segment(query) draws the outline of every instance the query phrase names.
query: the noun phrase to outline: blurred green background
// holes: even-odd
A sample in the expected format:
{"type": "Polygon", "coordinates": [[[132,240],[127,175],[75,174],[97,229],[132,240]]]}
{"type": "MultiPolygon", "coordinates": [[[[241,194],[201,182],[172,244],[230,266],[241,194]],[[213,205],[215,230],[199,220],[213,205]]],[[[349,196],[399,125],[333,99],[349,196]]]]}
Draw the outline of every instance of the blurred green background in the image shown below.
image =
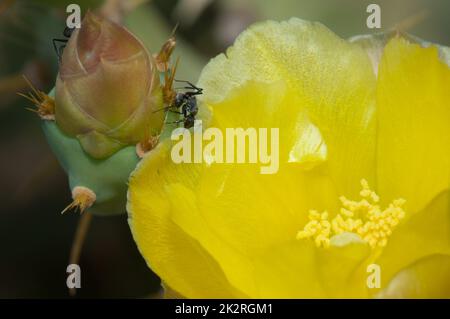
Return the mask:
{"type": "MultiPolygon", "coordinates": [[[[68,3],[79,3],[83,13],[88,9],[101,11],[111,19],[126,25],[143,41],[151,52],[157,52],[178,21],[180,25],[177,32],[178,45],[174,55],[181,58],[177,77],[195,82],[207,61],[228,47],[239,33],[253,22],[268,19],[282,20],[293,16],[321,22],[342,37],[374,32],[366,28],[366,6],[371,3],[380,4],[382,11],[382,31],[398,25],[416,35],[430,41],[450,46],[450,1],[446,0],[280,0],[276,1],[260,0],[128,0],[64,1],[0,0],[0,137],[1,141],[0,156],[0,298],[68,297],[65,273],[72,241],[79,215],[73,212],[61,216],[60,212],[71,200],[66,177],[45,141],[36,115],[26,110],[31,105],[15,93],[29,90],[21,75],[26,75],[40,90],[49,91],[54,84],[58,64],[51,42],[52,38],[61,38],[66,16],[65,8],[68,3]]],[[[82,287],[76,297],[154,297],[159,289],[159,279],[146,266],[133,241],[124,215],[117,217],[94,218],[81,257],[82,287]]]]}

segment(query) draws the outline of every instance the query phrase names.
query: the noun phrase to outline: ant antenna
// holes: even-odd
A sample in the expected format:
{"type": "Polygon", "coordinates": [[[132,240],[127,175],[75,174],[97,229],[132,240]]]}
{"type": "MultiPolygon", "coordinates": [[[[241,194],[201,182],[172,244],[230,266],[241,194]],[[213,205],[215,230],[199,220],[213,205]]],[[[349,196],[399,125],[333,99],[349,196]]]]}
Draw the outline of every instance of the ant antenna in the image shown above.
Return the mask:
{"type": "Polygon", "coordinates": [[[186,89],[193,89],[199,92],[202,92],[203,90],[203,89],[196,86],[189,81],[183,80],[174,80],[177,82],[185,83],[189,85],[189,87],[183,87],[186,89]]]}

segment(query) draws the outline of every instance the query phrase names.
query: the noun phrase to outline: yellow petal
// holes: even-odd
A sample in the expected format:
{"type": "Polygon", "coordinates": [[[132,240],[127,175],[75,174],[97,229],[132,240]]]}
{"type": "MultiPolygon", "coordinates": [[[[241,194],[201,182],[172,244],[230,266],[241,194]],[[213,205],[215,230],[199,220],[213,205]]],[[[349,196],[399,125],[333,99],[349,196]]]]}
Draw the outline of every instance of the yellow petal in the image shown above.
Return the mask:
{"type": "Polygon", "coordinates": [[[191,277],[193,272],[203,271],[198,258],[186,258],[176,272],[163,266],[156,268],[169,253],[173,259],[184,254],[185,246],[173,246],[173,251],[163,252],[149,245],[162,244],[160,238],[166,238],[176,231],[196,239],[204,251],[218,263],[229,283],[249,297],[280,297],[359,296],[364,293],[365,278],[355,273],[369,252],[366,242],[350,240],[343,234],[333,239],[331,249],[324,251],[316,247],[314,243],[306,241],[295,241],[296,231],[306,222],[305,216],[295,210],[303,205],[303,198],[318,201],[321,187],[326,181],[310,179],[313,183],[303,185],[299,184],[309,180],[291,170],[283,174],[271,175],[282,179],[262,179],[258,171],[250,166],[212,165],[188,164],[176,165],[165,155],[160,155],[160,160],[151,162],[155,152],[164,152],[161,145],[147,157],[130,184],[130,194],[141,193],[141,200],[147,202],[135,206],[137,199],[130,196],[130,211],[144,211],[138,215],[131,212],[131,220],[136,226],[132,228],[138,246],[155,271],[172,287],[187,297],[194,297],[192,289],[200,291],[206,289],[202,281],[190,281],[191,289],[174,286],[173,281],[178,285],[177,276],[191,277]],[[167,214],[174,230],[169,230],[150,220],[155,214],[159,216],[167,214]],[[143,242],[154,238],[143,251],[143,242]],[[167,211],[161,209],[160,205],[165,205],[167,211]],[[147,191],[135,191],[141,187],[147,191]],[[300,191],[306,196],[298,196],[300,191]],[[143,222],[146,228],[140,228],[143,222]]]}
{"type": "Polygon", "coordinates": [[[377,159],[378,192],[382,200],[387,203],[398,197],[406,199],[406,211],[413,212],[420,211],[440,192],[449,188],[450,148],[450,71],[447,65],[439,60],[437,47],[422,48],[418,45],[408,43],[405,39],[395,38],[389,42],[384,51],[379,72],[377,95],[378,136],[377,159]]]}
{"type": "Polygon", "coordinates": [[[257,298],[319,298],[324,296],[325,292],[319,279],[319,273],[315,256],[317,248],[313,242],[301,241],[293,240],[280,246],[276,246],[254,259],[254,275],[258,289],[258,293],[257,298]]]}
{"type": "Polygon", "coordinates": [[[364,298],[368,296],[367,289],[367,259],[371,252],[369,245],[358,236],[350,233],[344,233],[333,236],[330,241],[330,247],[327,249],[317,249],[317,267],[320,272],[320,280],[324,288],[327,297],[334,298],[364,298]]]}
{"type": "Polygon", "coordinates": [[[390,281],[388,286],[379,295],[380,298],[450,298],[450,255],[432,255],[419,260],[410,266],[401,271],[390,281]]]}
{"type": "Polygon", "coordinates": [[[174,287],[181,295],[193,298],[201,298],[242,297],[242,294],[230,286],[217,262],[199,245],[197,241],[181,230],[170,218],[171,207],[167,197],[171,195],[165,192],[164,187],[175,176],[167,174],[163,168],[163,164],[168,162],[168,153],[163,144],[162,144],[148,155],[145,161],[141,162],[140,167],[132,176],[130,180],[128,212],[129,212],[129,224],[136,242],[142,254],[151,268],[166,282],[169,287],[174,287]]]}
{"type": "MultiPolygon", "coordinates": [[[[338,197],[334,192],[334,185],[322,171],[321,165],[324,160],[316,157],[316,169],[306,169],[302,163],[288,163],[290,150],[299,138],[298,133],[309,123],[295,109],[297,103],[295,94],[279,82],[271,84],[248,82],[245,86],[230,94],[230,98],[215,106],[211,126],[219,128],[224,132],[226,127],[267,127],[280,127],[280,169],[278,173],[270,175],[261,174],[259,164],[198,164],[177,166],[172,163],[166,163],[165,168],[177,177],[177,185],[170,188],[171,200],[175,208],[172,215],[177,224],[187,233],[198,240],[201,244],[220,264],[230,282],[249,296],[258,295],[257,280],[253,276],[251,259],[275,245],[281,245],[294,239],[298,230],[306,223],[308,210],[312,207],[324,208],[337,206],[338,197]],[[187,203],[190,198],[195,204],[195,209],[191,208],[187,209],[179,203],[187,203]],[[197,172],[195,176],[195,188],[191,185],[193,178],[193,171],[197,172]]],[[[310,156],[316,152],[310,140],[305,139],[302,146],[310,145],[310,156]]]]}
{"type": "Polygon", "coordinates": [[[450,211],[449,192],[447,191],[436,197],[428,207],[417,213],[394,231],[380,257],[376,262],[381,268],[381,274],[382,288],[386,286],[396,273],[415,261],[433,254],[450,254],[450,211]]]}
{"type": "MultiPolygon", "coordinates": [[[[228,280],[232,285],[241,290],[248,295],[254,295],[255,291],[254,282],[252,276],[252,265],[248,257],[240,253],[214,233],[214,229],[211,229],[201,214],[197,205],[197,199],[194,191],[185,186],[180,183],[172,183],[166,187],[167,191],[168,197],[172,204],[172,210],[171,217],[173,221],[180,229],[193,238],[196,238],[201,246],[216,260],[221,260],[220,266],[228,280]]],[[[191,266],[195,269],[197,261],[191,260],[191,266]]]]}
{"type": "Polygon", "coordinates": [[[239,104],[227,106],[236,108],[236,116],[233,116],[233,123],[246,114],[255,114],[253,125],[260,123],[259,119],[275,116],[285,119],[280,131],[301,115],[318,129],[327,147],[328,168],[338,193],[354,196],[358,194],[358,183],[362,177],[373,183],[374,176],[375,120],[374,116],[375,104],[375,78],[369,58],[362,48],[341,39],[319,23],[310,23],[294,18],[286,22],[279,22],[270,21],[254,25],[240,35],[233,46],[227,52],[216,57],[203,70],[199,83],[204,89],[203,102],[215,111],[217,104],[228,98],[235,88],[243,86],[249,81],[256,81],[270,84],[283,81],[296,100],[283,107],[278,104],[273,106],[274,112],[268,114],[246,105],[254,97],[250,95],[239,104]]]}
{"type": "Polygon", "coordinates": [[[258,289],[258,298],[337,298],[362,297],[366,296],[366,274],[361,271],[361,264],[369,254],[369,247],[365,242],[348,234],[341,234],[332,240],[329,249],[318,248],[313,242],[303,241],[292,241],[279,246],[275,246],[254,259],[254,274],[258,289]]]}

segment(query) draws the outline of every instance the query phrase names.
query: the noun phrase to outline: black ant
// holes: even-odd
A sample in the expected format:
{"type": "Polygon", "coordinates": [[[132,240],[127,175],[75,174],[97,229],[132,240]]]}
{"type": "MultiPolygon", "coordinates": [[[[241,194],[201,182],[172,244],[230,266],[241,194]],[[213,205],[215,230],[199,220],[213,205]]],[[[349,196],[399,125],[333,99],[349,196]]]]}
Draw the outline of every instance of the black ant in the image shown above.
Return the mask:
{"type": "Polygon", "coordinates": [[[58,61],[61,61],[62,53],[62,52],[70,38],[75,28],[71,28],[67,26],[66,26],[63,32],[63,36],[67,39],[58,39],[56,38],[52,39],[53,46],[56,54],[58,58],[58,61]],[[57,45],[58,43],[61,44],[59,47],[57,45]]]}
{"type": "Polygon", "coordinates": [[[167,122],[167,124],[176,124],[183,123],[185,128],[190,128],[194,126],[195,118],[198,112],[198,109],[196,96],[203,94],[203,89],[196,86],[189,81],[175,80],[177,82],[182,82],[187,84],[188,86],[182,88],[184,89],[191,90],[186,92],[176,94],[172,104],[167,107],[162,109],[168,110],[173,113],[179,114],[183,115],[183,119],[173,122],[167,122]],[[178,109],[176,111],[170,109],[172,108],[178,109]]]}

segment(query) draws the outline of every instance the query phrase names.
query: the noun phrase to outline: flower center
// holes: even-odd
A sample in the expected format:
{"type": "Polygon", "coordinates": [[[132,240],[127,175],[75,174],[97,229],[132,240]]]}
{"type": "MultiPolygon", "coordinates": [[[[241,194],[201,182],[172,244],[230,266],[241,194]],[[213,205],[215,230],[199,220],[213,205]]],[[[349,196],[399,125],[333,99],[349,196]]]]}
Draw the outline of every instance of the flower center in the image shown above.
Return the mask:
{"type": "Polygon", "coordinates": [[[359,201],[350,200],[343,196],[339,197],[342,205],[339,213],[330,221],[328,212],[319,213],[317,210],[309,210],[309,222],[305,225],[304,229],[298,232],[297,239],[313,239],[318,247],[328,247],[330,244],[330,237],[346,232],[357,234],[373,248],[386,246],[389,237],[395,228],[404,217],[405,213],[402,207],[405,203],[405,199],[396,199],[383,210],[378,206],[379,197],[374,191],[370,189],[367,181],[363,179],[361,182],[362,189],[360,193],[362,199],[359,201]]]}

